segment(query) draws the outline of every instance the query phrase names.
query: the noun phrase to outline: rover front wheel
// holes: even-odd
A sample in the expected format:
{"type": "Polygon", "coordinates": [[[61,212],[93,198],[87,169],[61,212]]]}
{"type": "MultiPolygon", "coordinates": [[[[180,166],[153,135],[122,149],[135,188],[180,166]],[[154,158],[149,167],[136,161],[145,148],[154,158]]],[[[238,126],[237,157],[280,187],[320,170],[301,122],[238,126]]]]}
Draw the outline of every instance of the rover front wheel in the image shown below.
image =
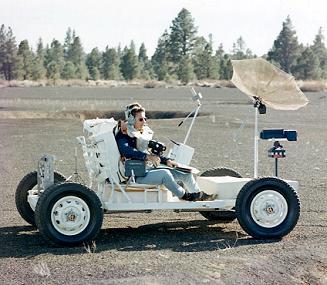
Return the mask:
{"type": "Polygon", "coordinates": [[[300,213],[300,202],[296,191],[288,184],[284,181],[280,179],[272,177],[266,177],[253,180],[244,185],[237,197],[236,202],[236,216],[243,230],[253,237],[262,239],[269,238],[281,238],[291,232],[297,223],[300,213]]]}

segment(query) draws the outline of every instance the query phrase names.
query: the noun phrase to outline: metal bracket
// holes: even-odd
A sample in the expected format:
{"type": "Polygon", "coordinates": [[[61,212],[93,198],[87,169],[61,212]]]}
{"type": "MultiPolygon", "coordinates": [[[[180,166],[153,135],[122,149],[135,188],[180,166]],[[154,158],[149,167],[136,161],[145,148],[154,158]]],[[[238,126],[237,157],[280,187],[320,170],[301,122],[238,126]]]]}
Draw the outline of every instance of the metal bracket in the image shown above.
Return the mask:
{"type": "Polygon", "coordinates": [[[55,156],[47,154],[46,154],[39,160],[37,170],[37,175],[38,191],[45,190],[54,184],[54,166],[55,156]]]}

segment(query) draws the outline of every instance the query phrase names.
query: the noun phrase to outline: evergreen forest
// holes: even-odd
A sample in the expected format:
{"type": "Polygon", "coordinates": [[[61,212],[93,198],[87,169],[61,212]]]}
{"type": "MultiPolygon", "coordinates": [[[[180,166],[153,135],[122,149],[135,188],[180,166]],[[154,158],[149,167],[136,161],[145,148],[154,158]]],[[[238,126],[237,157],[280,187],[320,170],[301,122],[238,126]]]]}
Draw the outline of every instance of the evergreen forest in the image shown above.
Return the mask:
{"type": "MultiPolygon", "coordinates": [[[[185,84],[193,80],[202,80],[206,79],[219,80],[229,80],[232,75],[231,59],[246,59],[258,57],[247,46],[242,36],[236,40],[231,51],[226,52],[222,43],[216,50],[214,47],[211,33],[207,38],[198,34],[194,19],[188,9],[182,9],[169,26],[158,39],[157,45],[153,55],[149,57],[144,43],[137,49],[133,40],[125,47],[112,47],[108,46],[102,51],[95,47],[89,53],[85,53],[81,39],[74,30],[68,28],[63,43],[54,38],[51,43],[45,45],[40,37],[34,51],[27,39],[17,43],[12,29],[2,24],[0,30],[0,79],[7,80],[31,80],[35,81],[47,79],[52,81],[76,79],[83,80],[132,80],[137,79],[167,81],[178,80],[185,84]]],[[[282,24],[282,29],[272,44],[271,48],[263,57],[300,80],[327,80],[327,51],[324,41],[323,33],[321,27],[317,32],[311,45],[304,45],[299,42],[290,18],[288,16],[282,24]]]]}

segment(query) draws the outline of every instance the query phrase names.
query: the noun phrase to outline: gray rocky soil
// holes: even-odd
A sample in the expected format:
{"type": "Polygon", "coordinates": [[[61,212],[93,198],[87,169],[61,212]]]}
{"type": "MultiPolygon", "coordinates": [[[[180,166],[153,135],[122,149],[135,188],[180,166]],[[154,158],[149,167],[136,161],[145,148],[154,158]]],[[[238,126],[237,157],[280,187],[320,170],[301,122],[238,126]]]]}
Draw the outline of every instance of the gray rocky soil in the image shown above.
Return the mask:
{"type": "MultiPolygon", "coordinates": [[[[227,224],[218,224],[205,220],[199,213],[179,213],[160,211],[151,213],[123,214],[106,215],[99,235],[89,248],[83,246],[70,248],[50,246],[42,237],[36,229],[26,223],[17,212],[14,199],[16,186],[24,175],[36,169],[37,160],[46,152],[56,155],[56,169],[68,176],[74,171],[74,148],[78,146],[75,137],[82,135],[82,119],[99,111],[120,111],[128,102],[139,101],[147,110],[189,112],[194,108],[188,88],[167,89],[117,88],[6,88],[0,89],[0,202],[0,284],[327,284],[327,197],[326,193],[327,171],[327,116],[326,111],[327,93],[307,93],[310,105],[297,111],[275,111],[268,109],[268,114],[260,116],[260,128],[275,128],[296,129],[298,133],[298,142],[284,142],[288,157],[280,161],[280,174],[282,178],[298,180],[300,185],[298,192],[302,206],[300,219],[294,230],[281,240],[259,240],[251,238],[241,228],[237,221],[227,224]]],[[[203,98],[202,112],[206,115],[198,118],[187,143],[196,149],[192,164],[201,170],[223,166],[233,168],[247,178],[253,176],[253,136],[254,110],[249,99],[234,89],[200,88],[203,98]]],[[[149,124],[155,132],[155,137],[169,145],[169,139],[183,141],[189,122],[178,129],[180,119],[150,120],[149,124]]],[[[260,141],[259,170],[261,176],[273,175],[274,161],[266,155],[271,142],[260,141]]],[[[80,150],[79,154],[78,167],[82,176],[86,174],[80,150]]]]}

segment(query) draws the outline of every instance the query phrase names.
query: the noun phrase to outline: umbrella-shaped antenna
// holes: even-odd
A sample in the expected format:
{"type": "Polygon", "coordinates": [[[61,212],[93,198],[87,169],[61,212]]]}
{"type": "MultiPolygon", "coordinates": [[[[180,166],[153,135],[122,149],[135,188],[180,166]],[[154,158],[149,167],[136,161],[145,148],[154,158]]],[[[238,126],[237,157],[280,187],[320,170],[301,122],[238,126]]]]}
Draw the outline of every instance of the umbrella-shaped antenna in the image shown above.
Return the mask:
{"type": "Polygon", "coordinates": [[[251,98],[256,97],[258,98],[267,106],[277,110],[296,110],[304,106],[308,103],[308,100],[296,84],[294,77],[278,68],[262,58],[255,58],[257,59],[237,60],[232,60],[233,70],[233,76],[231,80],[236,87],[251,98]]]}
{"type": "Polygon", "coordinates": [[[254,178],[258,177],[258,142],[259,138],[258,133],[258,109],[265,110],[265,105],[277,110],[296,110],[307,105],[309,101],[296,84],[294,77],[278,68],[262,58],[255,58],[257,59],[236,60],[232,60],[233,72],[232,83],[241,91],[250,97],[254,101],[255,113],[254,147],[254,178]]]}

